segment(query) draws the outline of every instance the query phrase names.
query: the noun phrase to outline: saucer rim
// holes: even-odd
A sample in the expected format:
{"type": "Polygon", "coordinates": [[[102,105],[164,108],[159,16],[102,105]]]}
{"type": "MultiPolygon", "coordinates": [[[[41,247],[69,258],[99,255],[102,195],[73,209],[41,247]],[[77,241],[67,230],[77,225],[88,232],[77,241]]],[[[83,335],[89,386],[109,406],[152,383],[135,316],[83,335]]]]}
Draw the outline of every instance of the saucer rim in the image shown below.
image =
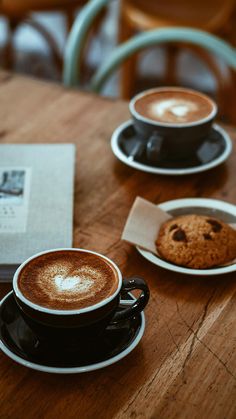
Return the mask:
{"type": "MultiPolygon", "coordinates": [[[[124,358],[130,353],[131,353],[141,340],[143,336],[145,329],[145,316],[144,312],[140,312],[140,326],[139,331],[136,337],[132,342],[126,349],[115,356],[99,363],[91,364],[81,367],[65,367],[67,368],[59,367],[51,367],[25,360],[21,357],[17,355],[6,346],[3,341],[1,336],[0,341],[0,349],[4,354],[17,363],[31,369],[43,372],[58,374],[73,374],[89,372],[104,368],[114,364],[124,358]]],[[[0,302],[0,308],[10,296],[14,292],[12,290],[4,296],[0,302]]],[[[135,300],[134,296],[130,293],[128,294],[135,300]]]]}
{"type": "Polygon", "coordinates": [[[179,176],[198,173],[206,171],[218,166],[227,160],[230,155],[232,151],[232,142],[230,137],[228,133],[219,125],[215,123],[211,126],[220,133],[225,143],[225,148],[222,154],[216,158],[205,164],[200,165],[188,168],[183,168],[179,169],[173,168],[160,168],[151,166],[141,163],[135,161],[131,161],[121,150],[118,144],[119,137],[124,130],[133,124],[133,119],[128,119],[130,120],[124,122],[116,128],[111,137],[111,147],[114,154],[120,161],[129,166],[135,169],[145,172],[154,174],[167,175],[175,175],[179,176]]]}
{"type": "MultiPolygon", "coordinates": [[[[216,268],[204,269],[197,269],[187,268],[175,265],[158,257],[149,251],[145,250],[138,246],[135,247],[141,255],[146,259],[155,265],[173,272],[182,273],[187,275],[198,276],[207,276],[220,275],[236,271],[236,263],[226,266],[216,268]]],[[[184,208],[196,206],[204,208],[215,208],[221,210],[223,210],[229,214],[236,216],[236,205],[221,200],[206,198],[185,198],[181,199],[178,199],[166,201],[156,206],[165,211],[181,208],[184,208]]]]}

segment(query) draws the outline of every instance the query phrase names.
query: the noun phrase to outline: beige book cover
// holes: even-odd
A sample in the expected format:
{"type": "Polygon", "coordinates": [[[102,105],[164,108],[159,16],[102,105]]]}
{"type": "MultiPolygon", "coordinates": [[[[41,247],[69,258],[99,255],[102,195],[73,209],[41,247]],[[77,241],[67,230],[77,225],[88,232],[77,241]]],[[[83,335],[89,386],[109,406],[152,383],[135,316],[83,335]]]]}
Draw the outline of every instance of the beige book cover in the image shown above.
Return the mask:
{"type": "Polygon", "coordinates": [[[73,208],[73,195],[75,152],[75,146],[70,144],[13,145],[0,145],[0,281],[11,280],[16,267],[33,254],[49,249],[72,246],[73,208]]]}

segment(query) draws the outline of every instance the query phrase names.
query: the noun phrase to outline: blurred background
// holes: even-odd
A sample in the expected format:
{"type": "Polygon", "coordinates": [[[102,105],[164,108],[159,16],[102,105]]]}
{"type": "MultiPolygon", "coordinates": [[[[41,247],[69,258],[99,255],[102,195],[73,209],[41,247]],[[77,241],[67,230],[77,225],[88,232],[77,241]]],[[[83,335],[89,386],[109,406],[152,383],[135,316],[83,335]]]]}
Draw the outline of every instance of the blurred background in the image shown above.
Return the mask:
{"type": "MultiPolygon", "coordinates": [[[[116,46],[138,33],[157,28],[181,26],[202,29],[223,39],[234,47],[236,42],[236,0],[133,0],[107,0],[107,6],[94,22],[83,56],[81,84],[79,88],[86,88],[93,73],[108,57],[116,46]]],[[[63,56],[67,39],[74,22],[87,2],[82,0],[0,0],[0,66],[4,69],[33,76],[38,78],[62,83],[63,56]]],[[[109,96],[128,99],[137,92],[153,86],[176,85],[195,88],[204,92],[216,99],[220,107],[220,116],[222,120],[233,121],[236,113],[228,97],[229,93],[235,88],[235,78],[232,72],[222,60],[207,53],[199,48],[195,48],[185,43],[172,43],[168,45],[149,48],[128,60],[116,74],[110,78],[102,93],[109,96]]]]}

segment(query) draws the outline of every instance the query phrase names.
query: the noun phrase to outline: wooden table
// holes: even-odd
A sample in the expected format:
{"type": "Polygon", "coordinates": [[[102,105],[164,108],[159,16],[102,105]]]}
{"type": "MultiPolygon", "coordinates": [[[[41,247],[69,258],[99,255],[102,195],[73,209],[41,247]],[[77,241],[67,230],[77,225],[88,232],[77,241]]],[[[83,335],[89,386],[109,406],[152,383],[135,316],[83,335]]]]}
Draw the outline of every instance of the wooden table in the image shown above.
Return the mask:
{"type": "MultiPolygon", "coordinates": [[[[193,197],[208,197],[222,199],[236,204],[236,155],[234,151],[227,163],[209,172],[187,177],[162,177],[135,171],[116,160],[111,151],[109,142],[113,130],[129,116],[127,104],[120,101],[113,101],[74,91],[68,91],[56,85],[44,83],[21,77],[0,73],[0,142],[7,143],[75,142],[77,146],[77,164],[75,193],[74,246],[95,250],[109,256],[118,264],[125,275],[138,274],[147,279],[151,292],[151,299],[146,311],[146,329],[144,337],[136,349],[120,362],[102,370],[80,375],[57,376],[34,371],[21,366],[1,354],[0,359],[0,418],[82,418],[126,418],[176,418],[227,419],[236,417],[236,330],[235,326],[236,308],[236,274],[207,278],[195,278],[169,272],[155,266],[143,259],[134,247],[120,240],[121,233],[130,208],[137,195],[156,203],[176,198],[193,197]]],[[[4,296],[12,286],[0,284],[0,295],[4,296]]],[[[232,138],[236,140],[236,130],[229,128],[232,138]]]]}

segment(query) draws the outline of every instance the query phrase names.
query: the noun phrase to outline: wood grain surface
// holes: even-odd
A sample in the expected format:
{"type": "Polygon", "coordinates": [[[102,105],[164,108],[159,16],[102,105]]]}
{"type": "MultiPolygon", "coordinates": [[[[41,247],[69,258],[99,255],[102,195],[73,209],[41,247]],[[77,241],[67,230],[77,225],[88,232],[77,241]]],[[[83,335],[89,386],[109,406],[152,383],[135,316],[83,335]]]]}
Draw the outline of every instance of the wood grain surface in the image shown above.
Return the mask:
{"type": "MultiPolygon", "coordinates": [[[[141,257],[133,246],[121,241],[121,233],[132,203],[137,195],[156,203],[176,198],[195,197],[207,197],[221,199],[236,204],[236,157],[235,148],[227,163],[209,172],[185,177],[163,177],[135,171],[116,160],[110,149],[110,138],[113,131],[120,123],[129,118],[127,102],[114,101],[75,91],[69,91],[59,86],[0,72],[0,143],[57,143],[74,142],[77,146],[74,222],[74,246],[94,250],[106,255],[115,261],[126,276],[138,274],[144,277],[148,283],[151,291],[150,303],[146,309],[146,330],[142,341],[134,351],[118,363],[99,371],[79,375],[56,376],[31,370],[17,364],[3,354],[0,355],[0,418],[79,418],[83,419],[140,418],[223,419],[236,418],[236,329],[235,325],[236,309],[236,274],[207,278],[189,277],[164,270],[153,265],[141,257]]],[[[11,289],[10,285],[0,284],[0,297],[4,295],[11,289]]],[[[228,127],[229,132],[236,141],[236,129],[228,127]]]]}

